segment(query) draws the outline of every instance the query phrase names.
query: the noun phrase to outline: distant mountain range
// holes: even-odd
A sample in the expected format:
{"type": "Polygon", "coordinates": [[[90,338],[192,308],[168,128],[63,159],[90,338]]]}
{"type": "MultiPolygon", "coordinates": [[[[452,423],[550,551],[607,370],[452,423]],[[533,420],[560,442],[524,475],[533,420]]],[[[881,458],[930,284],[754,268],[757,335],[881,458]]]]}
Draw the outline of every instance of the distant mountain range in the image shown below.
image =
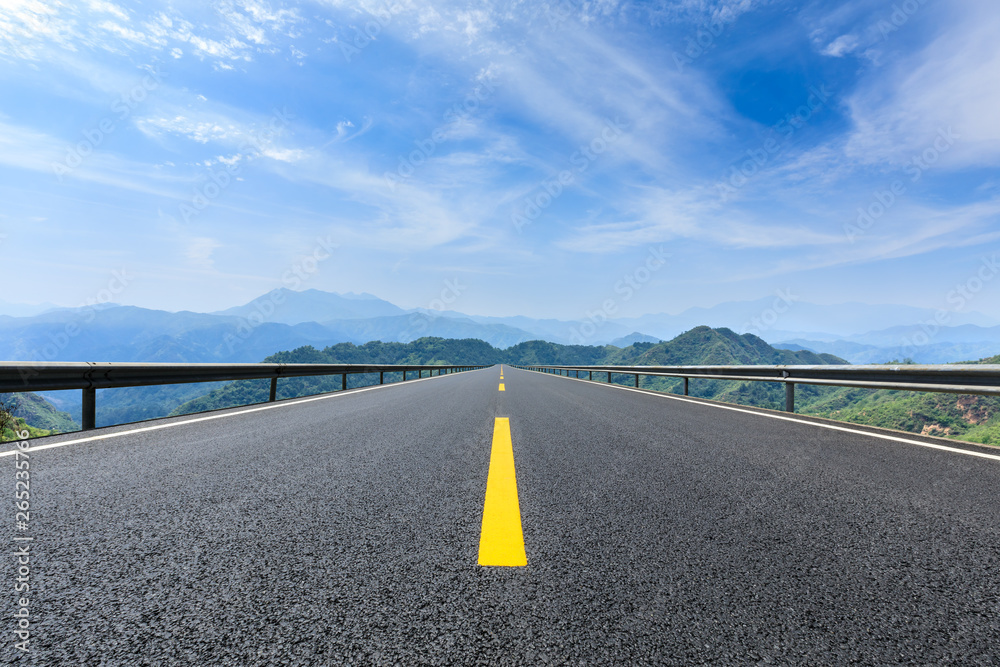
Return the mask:
{"type": "Polygon", "coordinates": [[[974,360],[996,355],[1000,350],[1000,327],[984,327],[968,325],[935,329],[925,325],[911,325],[894,327],[833,340],[820,340],[805,338],[793,338],[781,341],[772,341],[774,345],[783,349],[821,351],[837,355],[857,364],[882,363],[891,360],[909,359],[916,363],[943,363],[974,360]]]}
{"type": "Polygon", "coordinates": [[[366,293],[359,294],[351,293],[340,294],[311,289],[298,292],[285,289],[278,289],[261,296],[244,305],[213,313],[225,317],[251,318],[259,316],[269,321],[291,325],[314,322],[319,323],[406,315],[407,311],[393,304],[366,293]]]}
{"type": "Polygon", "coordinates": [[[823,305],[801,302],[788,292],[753,301],[724,303],[708,308],[692,308],[678,314],[656,314],[591,323],[517,316],[487,317],[448,311],[405,309],[370,294],[339,294],[317,290],[293,291],[280,288],[240,306],[212,313],[170,312],[107,303],[97,308],[52,308],[0,302],[0,340],[0,360],[218,362],[256,362],[276,351],[310,345],[322,347],[341,342],[409,342],[425,336],[462,339],[475,337],[501,349],[534,339],[562,344],[611,345],[625,347],[636,342],[658,342],[703,325],[753,333],[779,347],[831,353],[855,363],[876,363],[908,358],[924,363],[943,363],[984,357],[1000,352],[1000,323],[980,313],[949,313],[946,327],[930,326],[936,311],[906,306],[851,303],[823,305]]]}

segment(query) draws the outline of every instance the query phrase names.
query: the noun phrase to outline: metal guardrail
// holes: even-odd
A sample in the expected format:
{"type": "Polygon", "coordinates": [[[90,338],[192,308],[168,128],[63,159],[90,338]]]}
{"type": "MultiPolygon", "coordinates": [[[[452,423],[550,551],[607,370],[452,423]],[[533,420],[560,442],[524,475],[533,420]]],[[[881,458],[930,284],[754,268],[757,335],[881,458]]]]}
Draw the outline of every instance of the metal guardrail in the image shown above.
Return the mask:
{"type": "Polygon", "coordinates": [[[969,365],[790,365],[758,366],[740,365],[718,366],[580,366],[545,365],[516,366],[528,370],[564,374],[576,373],[577,378],[585,371],[591,381],[595,372],[605,374],[609,383],[613,374],[633,375],[635,387],[639,386],[639,376],[677,377],[683,379],[684,395],[689,395],[689,380],[693,378],[772,382],[784,383],[786,390],[785,410],[794,413],[794,389],[797,384],[985,395],[1000,395],[1000,365],[969,365]]]}
{"type": "Polygon", "coordinates": [[[424,365],[300,364],[220,364],[204,363],[200,364],[85,362],[0,362],[0,393],[80,389],[83,393],[82,428],[87,431],[96,427],[96,389],[271,378],[269,401],[276,401],[277,381],[281,378],[336,375],[342,375],[342,390],[347,389],[347,375],[352,374],[368,374],[379,373],[379,384],[384,384],[384,373],[402,372],[404,382],[408,373],[417,372],[420,379],[425,370],[430,376],[484,368],[485,366],[424,365]]]}

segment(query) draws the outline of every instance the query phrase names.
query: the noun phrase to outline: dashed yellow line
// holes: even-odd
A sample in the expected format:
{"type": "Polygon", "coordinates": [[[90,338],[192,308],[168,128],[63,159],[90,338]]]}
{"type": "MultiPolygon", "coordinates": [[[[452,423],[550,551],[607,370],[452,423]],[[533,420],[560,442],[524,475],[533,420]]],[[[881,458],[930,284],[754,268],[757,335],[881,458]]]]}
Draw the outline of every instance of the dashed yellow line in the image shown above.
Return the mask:
{"type": "Polygon", "coordinates": [[[496,418],[494,429],[490,462],[484,506],[478,561],[481,566],[523,566],[527,564],[518,499],[513,452],[508,418],[496,418]]]}
{"type": "Polygon", "coordinates": [[[500,383],[499,386],[499,391],[505,391],[505,387],[504,383],[500,383]]]}

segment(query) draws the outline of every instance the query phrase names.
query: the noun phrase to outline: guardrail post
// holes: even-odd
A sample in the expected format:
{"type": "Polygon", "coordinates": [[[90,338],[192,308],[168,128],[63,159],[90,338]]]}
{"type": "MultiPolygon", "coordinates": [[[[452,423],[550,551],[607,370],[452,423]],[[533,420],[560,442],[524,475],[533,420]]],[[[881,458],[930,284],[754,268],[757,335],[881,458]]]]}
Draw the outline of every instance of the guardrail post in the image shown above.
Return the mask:
{"type": "Polygon", "coordinates": [[[611,383],[612,379],[612,377],[611,379],[612,373],[609,371],[607,371],[607,383],[611,383]]]}
{"type": "Polygon", "coordinates": [[[380,380],[379,385],[384,384],[384,371],[380,371],[380,380]]]}
{"type": "Polygon", "coordinates": [[[592,381],[593,379],[592,375],[593,371],[589,371],[589,380],[592,381]]]}
{"type": "Polygon", "coordinates": [[[82,430],[92,430],[96,428],[96,389],[92,387],[82,389],[82,430]]]}
{"type": "Polygon", "coordinates": [[[687,377],[683,377],[683,394],[686,396],[690,395],[689,394],[689,378],[687,377]]]}
{"type": "Polygon", "coordinates": [[[794,398],[795,384],[788,381],[785,385],[786,392],[785,403],[785,411],[790,412],[794,412],[794,398]]]}
{"type": "Polygon", "coordinates": [[[276,398],[277,382],[277,377],[271,378],[269,396],[268,402],[275,402],[276,398]]]}
{"type": "Polygon", "coordinates": [[[637,389],[639,386],[639,374],[635,374],[635,383],[634,385],[637,389]]]}

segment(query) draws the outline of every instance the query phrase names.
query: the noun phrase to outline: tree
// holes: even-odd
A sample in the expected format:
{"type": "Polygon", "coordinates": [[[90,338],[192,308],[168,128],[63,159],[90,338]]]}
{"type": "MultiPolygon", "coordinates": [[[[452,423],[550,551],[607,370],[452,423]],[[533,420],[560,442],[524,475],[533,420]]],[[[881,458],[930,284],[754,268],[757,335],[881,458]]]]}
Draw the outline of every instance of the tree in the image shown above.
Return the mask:
{"type": "Polygon", "coordinates": [[[14,414],[18,407],[18,397],[14,394],[0,394],[0,441],[5,440],[5,434],[8,429],[13,432],[16,428],[17,420],[14,414]]]}

